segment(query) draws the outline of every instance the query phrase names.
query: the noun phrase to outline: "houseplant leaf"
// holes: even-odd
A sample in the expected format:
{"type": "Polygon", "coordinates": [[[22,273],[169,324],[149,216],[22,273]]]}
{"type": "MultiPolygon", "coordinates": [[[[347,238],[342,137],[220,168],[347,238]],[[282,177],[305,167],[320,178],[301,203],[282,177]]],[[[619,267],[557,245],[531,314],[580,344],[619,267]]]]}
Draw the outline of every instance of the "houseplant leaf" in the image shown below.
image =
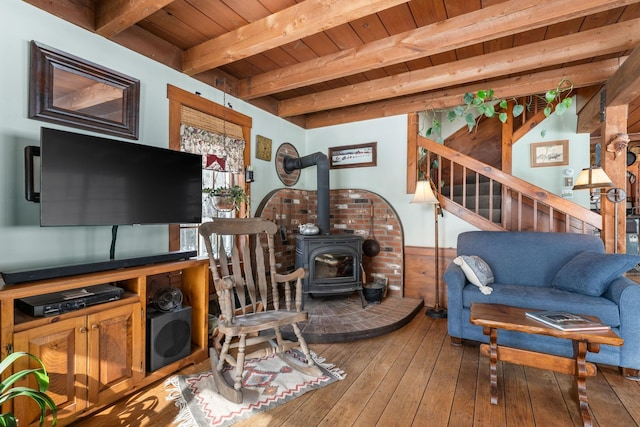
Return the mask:
{"type": "MultiPolygon", "coordinates": [[[[20,370],[10,375],[0,383],[0,406],[18,396],[26,396],[31,398],[40,407],[40,420],[39,425],[42,426],[46,417],[48,408],[51,412],[52,416],[52,425],[55,426],[57,422],[57,407],[55,403],[46,393],[49,387],[49,377],[43,362],[37,357],[31,354],[24,352],[16,352],[10,354],[0,362],[0,374],[11,367],[19,358],[27,357],[38,363],[39,367],[20,370]],[[36,381],[37,385],[37,389],[23,386],[13,386],[17,382],[25,379],[31,375],[36,381]]],[[[17,425],[15,417],[12,413],[0,414],[0,426],[13,426],[17,425]]]]}
{"type": "Polygon", "coordinates": [[[520,116],[524,111],[524,106],[520,104],[516,104],[513,108],[513,116],[516,117],[520,116]]]}
{"type": "Polygon", "coordinates": [[[495,114],[495,110],[493,105],[486,105],[485,109],[484,110],[484,115],[489,118],[492,118],[495,114]]]}
{"type": "Polygon", "coordinates": [[[469,113],[465,115],[465,121],[468,126],[469,130],[469,132],[471,132],[475,126],[476,123],[473,114],[469,113]]]}
{"type": "Polygon", "coordinates": [[[556,106],[555,111],[555,113],[559,115],[562,115],[567,109],[566,105],[564,103],[560,103],[556,106]]]}
{"type": "Polygon", "coordinates": [[[548,103],[550,103],[554,101],[557,95],[557,92],[554,90],[550,90],[545,93],[545,98],[548,103]]]}

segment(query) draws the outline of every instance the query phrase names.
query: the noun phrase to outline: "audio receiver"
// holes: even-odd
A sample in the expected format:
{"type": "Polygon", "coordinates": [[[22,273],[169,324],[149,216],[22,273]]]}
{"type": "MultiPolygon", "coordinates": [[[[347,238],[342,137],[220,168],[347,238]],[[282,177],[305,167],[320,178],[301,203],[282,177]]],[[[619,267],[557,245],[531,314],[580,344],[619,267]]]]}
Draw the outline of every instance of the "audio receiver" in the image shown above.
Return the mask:
{"type": "Polygon", "coordinates": [[[28,297],[16,300],[16,307],[20,310],[34,317],[49,317],[84,308],[90,306],[120,299],[124,293],[124,289],[111,285],[103,284],[84,287],[82,288],[28,297]]]}

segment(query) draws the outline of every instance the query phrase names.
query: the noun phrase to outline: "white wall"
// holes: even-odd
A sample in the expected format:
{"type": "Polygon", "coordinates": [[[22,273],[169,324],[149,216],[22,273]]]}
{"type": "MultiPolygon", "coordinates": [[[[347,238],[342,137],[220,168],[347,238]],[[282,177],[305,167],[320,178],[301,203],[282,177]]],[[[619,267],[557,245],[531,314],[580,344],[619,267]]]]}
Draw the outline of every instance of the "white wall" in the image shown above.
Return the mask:
{"type": "MultiPolygon", "coordinates": [[[[552,114],[517,142],[513,147],[513,175],[537,185],[557,195],[562,197],[562,190],[571,188],[564,186],[567,168],[573,170],[573,177],[575,181],[582,168],[588,167],[590,162],[590,134],[576,134],[577,125],[576,104],[575,99],[571,106],[563,115],[552,114]],[[569,164],[565,166],[531,167],[530,147],[532,143],[557,141],[555,140],[569,140],[569,164]],[[543,137],[541,131],[546,131],[543,137]]],[[[585,190],[572,191],[572,197],[567,199],[584,207],[589,207],[589,192],[585,190]]]]}

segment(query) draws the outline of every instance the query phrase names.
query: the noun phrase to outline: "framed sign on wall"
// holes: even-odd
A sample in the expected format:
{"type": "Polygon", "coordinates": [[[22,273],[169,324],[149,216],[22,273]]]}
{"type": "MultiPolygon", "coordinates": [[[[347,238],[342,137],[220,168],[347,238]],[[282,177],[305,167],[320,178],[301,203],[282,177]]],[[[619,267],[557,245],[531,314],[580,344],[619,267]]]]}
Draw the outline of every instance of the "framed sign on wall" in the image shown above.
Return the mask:
{"type": "Polygon", "coordinates": [[[559,140],[557,141],[534,143],[530,144],[531,154],[531,167],[539,167],[569,165],[569,159],[568,140],[559,140]]]}
{"type": "Polygon", "coordinates": [[[377,165],[377,141],[363,144],[345,146],[333,147],[329,148],[329,154],[330,168],[334,169],[343,168],[368,167],[377,165]]]}

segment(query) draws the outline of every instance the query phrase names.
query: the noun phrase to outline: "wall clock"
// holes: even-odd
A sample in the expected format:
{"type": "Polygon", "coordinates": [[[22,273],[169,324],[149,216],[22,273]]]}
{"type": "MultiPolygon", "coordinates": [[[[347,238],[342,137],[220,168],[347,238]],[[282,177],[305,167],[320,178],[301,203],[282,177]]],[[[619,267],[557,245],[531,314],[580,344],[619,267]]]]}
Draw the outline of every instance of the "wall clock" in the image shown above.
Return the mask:
{"type": "Polygon", "coordinates": [[[281,182],[287,186],[294,186],[298,181],[301,173],[300,169],[297,169],[288,174],[284,169],[283,162],[285,157],[299,158],[299,154],[295,147],[289,143],[282,143],[276,151],[275,160],[275,164],[276,172],[281,182]]]}
{"type": "Polygon", "coordinates": [[[272,145],[272,140],[263,136],[257,134],[256,139],[256,158],[261,159],[267,161],[271,161],[272,145]]]}

